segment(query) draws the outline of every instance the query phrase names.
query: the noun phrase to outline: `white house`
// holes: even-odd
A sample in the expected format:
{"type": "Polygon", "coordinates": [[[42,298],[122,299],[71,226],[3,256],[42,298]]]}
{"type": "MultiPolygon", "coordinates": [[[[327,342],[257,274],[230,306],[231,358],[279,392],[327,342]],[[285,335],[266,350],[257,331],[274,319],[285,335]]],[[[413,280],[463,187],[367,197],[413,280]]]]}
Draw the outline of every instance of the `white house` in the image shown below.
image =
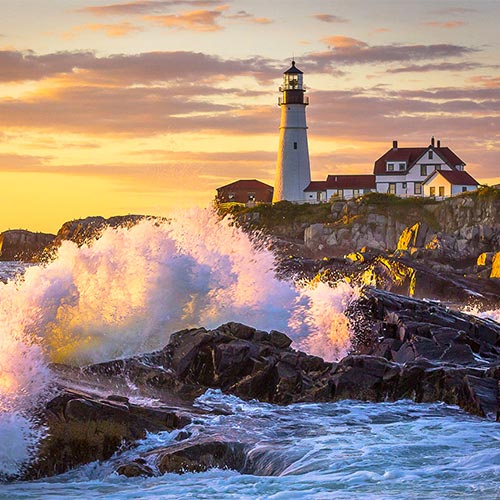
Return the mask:
{"type": "Polygon", "coordinates": [[[305,188],[305,201],[309,203],[318,203],[328,201],[333,197],[337,197],[341,199],[350,199],[376,190],[374,175],[328,175],[326,181],[313,181],[305,188]]]}
{"type": "Polygon", "coordinates": [[[434,170],[423,182],[423,186],[424,196],[437,197],[441,198],[453,196],[459,193],[476,190],[479,184],[471,175],[464,171],[442,170],[434,170]]]}
{"type": "Polygon", "coordinates": [[[393,147],[377,160],[374,165],[374,172],[377,192],[394,194],[400,196],[425,196],[423,182],[435,171],[464,172],[465,164],[449,147],[442,147],[440,141],[435,142],[433,137],[429,146],[421,148],[400,148],[397,141],[393,141],[393,147]]]}

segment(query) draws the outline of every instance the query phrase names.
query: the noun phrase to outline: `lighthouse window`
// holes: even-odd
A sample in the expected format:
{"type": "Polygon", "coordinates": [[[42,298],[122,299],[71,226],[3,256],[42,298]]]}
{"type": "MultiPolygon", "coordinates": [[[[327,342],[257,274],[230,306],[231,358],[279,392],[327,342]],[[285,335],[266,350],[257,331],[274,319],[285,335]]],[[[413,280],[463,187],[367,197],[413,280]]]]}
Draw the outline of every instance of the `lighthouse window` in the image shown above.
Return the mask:
{"type": "Polygon", "coordinates": [[[299,143],[295,142],[293,144],[294,149],[296,150],[298,148],[298,144],[299,143]]]}

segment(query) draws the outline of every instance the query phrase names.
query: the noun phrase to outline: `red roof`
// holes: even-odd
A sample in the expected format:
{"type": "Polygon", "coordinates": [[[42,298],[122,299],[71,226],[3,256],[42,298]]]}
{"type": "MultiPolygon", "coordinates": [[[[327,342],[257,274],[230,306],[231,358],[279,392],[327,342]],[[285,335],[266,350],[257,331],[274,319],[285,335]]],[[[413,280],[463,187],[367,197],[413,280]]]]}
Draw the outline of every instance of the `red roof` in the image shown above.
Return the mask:
{"type": "Polygon", "coordinates": [[[456,165],[466,165],[449,147],[430,147],[410,148],[392,148],[389,150],[377,160],[375,161],[374,168],[374,174],[379,175],[387,174],[392,175],[406,175],[408,169],[412,167],[416,162],[420,158],[429,150],[431,149],[445,161],[450,168],[455,169],[456,165]],[[402,171],[396,170],[387,173],[386,164],[388,162],[392,162],[396,163],[401,162],[406,162],[406,169],[402,171]]]}
{"type": "Polygon", "coordinates": [[[322,191],[326,191],[327,187],[327,185],[326,181],[311,181],[309,185],[303,190],[306,192],[311,191],[315,192],[322,191]]]}
{"type": "Polygon", "coordinates": [[[328,175],[326,181],[312,181],[304,191],[308,192],[309,191],[325,191],[328,189],[376,189],[375,176],[370,174],[371,175],[328,175]]]}
{"type": "Polygon", "coordinates": [[[250,180],[238,180],[231,183],[227,185],[217,188],[217,191],[223,189],[245,190],[268,189],[273,190],[273,187],[255,179],[250,180]]]}
{"type": "Polygon", "coordinates": [[[445,170],[436,170],[429,175],[423,182],[425,183],[432,178],[434,174],[439,174],[443,176],[450,184],[455,185],[465,185],[476,186],[480,184],[467,172],[465,171],[459,171],[455,170],[451,171],[445,170]]]}
{"type": "Polygon", "coordinates": [[[368,175],[328,175],[326,180],[327,188],[330,189],[376,189],[375,175],[370,174],[368,175]]]}

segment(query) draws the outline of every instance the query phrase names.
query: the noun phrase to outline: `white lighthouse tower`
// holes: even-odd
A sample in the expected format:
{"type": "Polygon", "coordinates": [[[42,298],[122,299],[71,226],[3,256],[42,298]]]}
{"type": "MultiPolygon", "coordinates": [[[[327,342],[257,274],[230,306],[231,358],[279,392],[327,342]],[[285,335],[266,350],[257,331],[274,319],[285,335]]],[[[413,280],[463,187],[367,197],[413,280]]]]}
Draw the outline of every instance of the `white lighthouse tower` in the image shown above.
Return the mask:
{"type": "Polygon", "coordinates": [[[284,74],[283,86],[279,88],[282,95],[278,100],[281,109],[280,134],[273,202],[284,200],[295,202],[305,202],[305,195],[304,190],[309,184],[311,179],[307,135],[306,115],[305,110],[310,100],[304,95],[305,91],[303,84],[303,73],[295,65],[295,61],[292,61],[292,65],[284,74]]]}

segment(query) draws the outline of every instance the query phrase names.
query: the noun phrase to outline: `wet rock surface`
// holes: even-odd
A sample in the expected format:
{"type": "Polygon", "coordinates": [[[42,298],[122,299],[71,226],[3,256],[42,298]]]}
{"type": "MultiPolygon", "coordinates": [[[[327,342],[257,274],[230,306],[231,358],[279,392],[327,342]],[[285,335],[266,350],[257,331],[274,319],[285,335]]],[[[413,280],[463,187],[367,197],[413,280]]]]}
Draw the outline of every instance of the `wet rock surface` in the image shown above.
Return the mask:
{"type": "Polygon", "coordinates": [[[144,439],[147,432],[157,432],[182,428],[192,420],[186,410],[166,407],[149,407],[132,403],[125,397],[112,395],[104,397],[74,390],[62,389],[60,393],[47,404],[43,413],[40,417],[47,429],[47,436],[43,441],[36,461],[24,475],[27,480],[62,473],[77,466],[94,461],[109,459],[117,450],[126,448],[139,439],[144,439]]]}
{"type": "MultiPolygon", "coordinates": [[[[434,303],[401,296],[372,288],[366,288],[358,304],[349,311],[354,329],[352,353],[337,362],[329,362],[293,349],[291,338],[278,331],[265,332],[237,323],[227,323],[213,330],[202,328],[184,330],[171,335],[169,344],[161,350],[131,358],[92,365],[79,369],[58,365],[53,368],[59,375],[60,393],[48,403],[41,418],[49,430],[49,437],[43,442],[38,462],[32,466],[26,477],[33,478],[55,474],[90,461],[107,459],[124,446],[130,446],[148,432],[181,429],[205,410],[191,406],[192,401],[211,387],[247,400],[253,399],[281,405],[297,402],[324,402],[353,399],[376,402],[409,399],[419,402],[441,401],[459,406],[468,412],[488,419],[499,420],[500,325],[494,321],[475,318],[434,303]],[[133,383],[134,394],[156,398],[157,404],[131,402],[122,389],[103,397],[102,382],[117,388],[125,379],[133,383]],[[95,391],[84,392],[71,389],[71,381],[82,380],[95,391]]],[[[230,437],[221,438],[198,436],[182,431],[173,445],[151,451],[117,465],[116,471],[124,476],[155,475],[171,472],[200,471],[215,467],[253,473],[247,454],[246,444],[230,437]]]]}
{"type": "Polygon", "coordinates": [[[145,476],[152,476],[170,473],[200,472],[215,468],[236,470],[242,472],[249,472],[246,459],[245,444],[235,441],[229,441],[219,437],[199,437],[192,440],[167,447],[159,448],[144,454],[131,462],[118,466],[116,470],[117,474],[133,477],[138,475],[145,476]]]}

